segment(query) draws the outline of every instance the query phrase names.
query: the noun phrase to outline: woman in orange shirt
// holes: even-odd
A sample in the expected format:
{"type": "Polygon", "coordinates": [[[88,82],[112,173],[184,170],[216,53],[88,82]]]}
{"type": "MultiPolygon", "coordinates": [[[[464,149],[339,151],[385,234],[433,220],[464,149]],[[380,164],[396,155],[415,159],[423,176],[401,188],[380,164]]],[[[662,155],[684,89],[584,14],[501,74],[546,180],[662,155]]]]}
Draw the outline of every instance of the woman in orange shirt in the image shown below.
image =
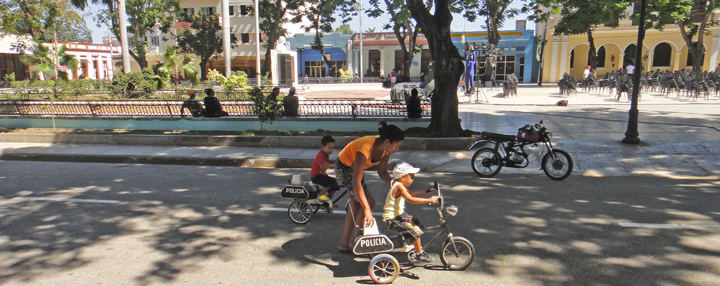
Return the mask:
{"type": "Polygon", "coordinates": [[[392,179],[387,168],[389,156],[398,150],[404,139],[404,132],[395,125],[388,125],[383,121],[379,130],[379,136],[368,136],[357,139],[345,146],[338,156],[335,167],[336,176],[346,187],[350,195],[349,199],[351,210],[346,216],[341,243],[337,249],[341,252],[351,252],[350,239],[353,229],[358,229],[354,222],[363,222],[365,226],[372,226],[375,222],[370,209],[375,206],[375,200],[365,184],[363,175],[366,168],[378,164],[378,175],[389,187],[392,179]]]}

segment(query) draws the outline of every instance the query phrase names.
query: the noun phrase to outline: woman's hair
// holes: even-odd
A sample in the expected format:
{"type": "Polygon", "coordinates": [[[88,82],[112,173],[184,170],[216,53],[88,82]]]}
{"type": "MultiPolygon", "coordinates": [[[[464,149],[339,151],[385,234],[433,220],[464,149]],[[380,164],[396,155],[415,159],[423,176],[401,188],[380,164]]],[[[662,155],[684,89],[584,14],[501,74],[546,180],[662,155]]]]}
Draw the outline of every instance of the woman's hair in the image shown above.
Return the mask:
{"type": "Polygon", "coordinates": [[[413,88],[411,91],[411,96],[414,97],[418,97],[418,92],[417,88],[413,88]]]}
{"type": "Polygon", "coordinates": [[[379,129],[379,138],[382,142],[387,139],[391,143],[405,140],[404,133],[400,128],[395,125],[389,125],[384,121],[379,122],[381,126],[379,129]]]}

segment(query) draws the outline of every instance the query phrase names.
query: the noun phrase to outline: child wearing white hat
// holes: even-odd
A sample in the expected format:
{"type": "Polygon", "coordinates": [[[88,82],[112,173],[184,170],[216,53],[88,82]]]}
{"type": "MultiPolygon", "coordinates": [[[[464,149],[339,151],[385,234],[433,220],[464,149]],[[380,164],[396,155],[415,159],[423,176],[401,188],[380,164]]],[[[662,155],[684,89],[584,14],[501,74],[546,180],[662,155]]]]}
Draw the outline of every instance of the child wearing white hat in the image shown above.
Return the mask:
{"type": "Polygon", "coordinates": [[[426,191],[414,192],[407,189],[413,182],[415,174],[421,169],[414,167],[406,162],[402,162],[393,168],[393,179],[391,183],[391,188],[387,195],[384,207],[383,219],[391,230],[397,231],[406,241],[414,245],[417,259],[424,262],[431,262],[434,258],[422,250],[422,246],[420,238],[423,232],[423,227],[419,220],[406,213],[404,209],[406,201],[414,204],[433,203],[437,203],[437,196],[432,196],[429,198],[421,198],[420,196],[426,194],[426,191]]]}

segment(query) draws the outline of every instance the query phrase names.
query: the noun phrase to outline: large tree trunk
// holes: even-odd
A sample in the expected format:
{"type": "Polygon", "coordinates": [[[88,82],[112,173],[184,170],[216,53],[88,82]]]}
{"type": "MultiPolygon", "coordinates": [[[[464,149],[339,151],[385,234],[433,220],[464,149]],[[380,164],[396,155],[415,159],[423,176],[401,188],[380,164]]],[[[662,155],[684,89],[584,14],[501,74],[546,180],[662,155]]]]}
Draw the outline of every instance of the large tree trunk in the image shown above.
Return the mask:
{"type": "Polygon", "coordinates": [[[704,48],[703,44],[706,27],[710,17],[714,13],[706,13],[697,31],[697,40],[694,44],[691,37],[687,32],[686,28],[684,23],[680,22],[678,25],[680,29],[681,35],[685,41],[688,48],[688,52],[693,55],[693,71],[698,72],[702,71],[703,60],[704,48]]]}
{"type": "Polygon", "coordinates": [[[450,26],[452,22],[452,15],[449,9],[450,0],[435,0],[435,15],[430,13],[422,0],[407,0],[411,12],[427,38],[432,59],[435,85],[435,89],[432,101],[432,114],[431,123],[427,130],[431,136],[444,137],[455,137],[460,136],[463,130],[458,117],[458,106],[457,87],[464,70],[461,55],[452,41],[450,31],[450,26]]]}
{"type": "Polygon", "coordinates": [[[201,59],[200,62],[200,68],[201,76],[201,80],[207,80],[207,63],[209,59],[201,59]]]}
{"type": "Polygon", "coordinates": [[[596,67],[598,63],[597,56],[597,52],[593,37],[591,28],[589,27],[588,27],[586,32],[588,37],[589,47],[589,55],[588,55],[590,63],[591,68],[596,68],[596,67]]]}

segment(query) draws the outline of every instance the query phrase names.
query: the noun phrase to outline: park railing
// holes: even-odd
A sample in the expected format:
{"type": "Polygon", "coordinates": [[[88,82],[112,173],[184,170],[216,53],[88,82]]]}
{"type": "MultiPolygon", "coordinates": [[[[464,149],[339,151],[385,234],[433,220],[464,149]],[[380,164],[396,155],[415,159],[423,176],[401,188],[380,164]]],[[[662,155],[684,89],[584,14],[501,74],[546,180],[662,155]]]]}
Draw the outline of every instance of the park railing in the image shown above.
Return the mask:
{"type": "MultiPolygon", "coordinates": [[[[145,116],[172,117],[180,116],[183,101],[175,100],[168,101],[164,100],[130,100],[116,101],[104,100],[72,101],[66,100],[60,101],[38,100],[0,100],[0,115],[33,116],[51,115],[64,116],[145,116]]],[[[359,100],[309,100],[300,102],[298,110],[299,117],[407,117],[407,112],[406,104],[383,101],[359,100]]],[[[253,101],[237,101],[229,100],[221,102],[223,108],[230,116],[247,117],[257,117],[253,110],[253,101]]],[[[430,105],[423,105],[423,117],[431,117],[430,105]]],[[[281,102],[278,113],[283,114],[281,102]]]]}

